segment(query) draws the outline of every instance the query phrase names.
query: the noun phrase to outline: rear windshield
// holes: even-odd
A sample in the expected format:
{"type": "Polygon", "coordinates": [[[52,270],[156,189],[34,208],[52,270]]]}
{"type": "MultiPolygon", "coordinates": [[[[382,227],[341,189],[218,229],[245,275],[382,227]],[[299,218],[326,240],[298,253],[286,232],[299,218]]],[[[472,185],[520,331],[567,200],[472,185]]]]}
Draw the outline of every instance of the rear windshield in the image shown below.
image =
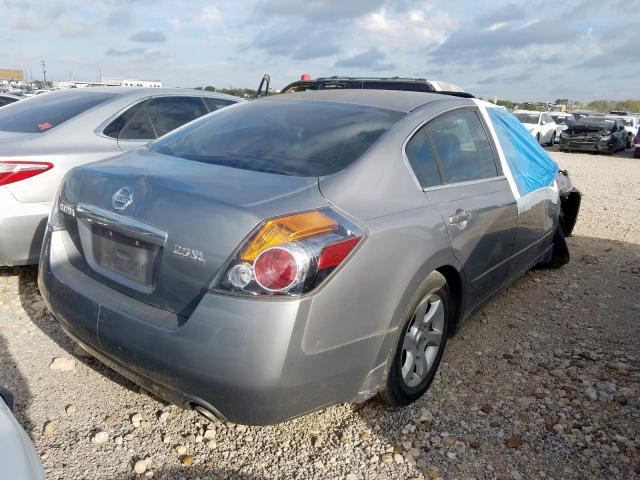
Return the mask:
{"type": "Polygon", "coordinates": [[[519,120],[523,123],[536,124],[538,124],[539,119],[540,115],[539,114],[519,113],[514,113],[513,115],[519,120]]]}
{"type": "Polygon", "coordinates": [[[242,169],[295,176],[321,176],[335,173],[345,168],[362,154],[386,131],[403,116],[403,112],[358,105],[319,101],[266,100],[248,102],[227,108],[199,120],[153,143],[149,148],[159,153],[196,161],[242,169]]]}
{"type": "Polygon", "coordinates": [[[55,92],[43,94],[36,97],[11,104],[0,110],[0,131],[24,133],[39,133],[46,132],[85,111],[112,98],[114,94],[99,92],[84,92],[70,91],[68,92],[55,92]]]}

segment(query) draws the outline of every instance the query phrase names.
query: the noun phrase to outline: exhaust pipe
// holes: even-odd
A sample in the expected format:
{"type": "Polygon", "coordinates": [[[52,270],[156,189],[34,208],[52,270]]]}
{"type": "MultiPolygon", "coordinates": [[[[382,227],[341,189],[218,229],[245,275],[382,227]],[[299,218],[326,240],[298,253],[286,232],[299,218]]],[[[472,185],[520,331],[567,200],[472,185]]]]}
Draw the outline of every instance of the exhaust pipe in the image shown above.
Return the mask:
{"type": "Polygon", "coordinates": [[[192,410],[194,410],[202,416],[211,422],[215,423],[220,422],[226,422],[227,420],[216,410],[211,407],[207,407],[192,401],[189,405],[192,410]]]}

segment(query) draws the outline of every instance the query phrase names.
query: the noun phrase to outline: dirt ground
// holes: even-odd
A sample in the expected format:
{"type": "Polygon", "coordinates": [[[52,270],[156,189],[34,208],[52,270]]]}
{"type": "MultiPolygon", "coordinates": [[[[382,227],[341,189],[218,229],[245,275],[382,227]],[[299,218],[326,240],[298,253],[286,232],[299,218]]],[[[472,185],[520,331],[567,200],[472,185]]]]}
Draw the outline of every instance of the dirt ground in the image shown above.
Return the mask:
{"type": "Polygon", "coordinates": [[[0,268],[0,382],[16,394],[16,416],[34,441],[49,479],[195,478],[239,478],[257,480],[277,478],[400,479],[531,479],[640,478],[640,211],[640,162],[629,151],[610,157],[593,155],[552,153],[583,193],[583,205],[573,238],[569,239],[572,262],[559,270],[532,270],[485,306],[447,346],[443,363],[430,390],[416,405],[393,411],[372,400],[363,405],[340,405],[273,427],[247,427],[221,423],[211,424],[195,414],[160,402],[92,358],[82,355],[46,311],[37,289],[35,268],[0,268]]]}

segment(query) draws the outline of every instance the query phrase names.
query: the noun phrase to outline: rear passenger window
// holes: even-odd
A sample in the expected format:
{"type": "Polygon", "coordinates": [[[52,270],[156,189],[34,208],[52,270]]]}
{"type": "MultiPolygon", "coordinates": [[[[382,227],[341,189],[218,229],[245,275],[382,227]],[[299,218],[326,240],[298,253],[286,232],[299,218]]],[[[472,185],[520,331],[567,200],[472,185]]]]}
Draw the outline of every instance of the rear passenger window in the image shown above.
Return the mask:
{"type": "Polygon", "coordinates": [[[225,107],[233,104],[237,102],[231,100],[215,98],[211,97],[203,97],[210,111],[214,111],[225,107]]]}
{"type": "MultiPolygon", "coordinates": [[[[124,140],[151,140],[156,138],[156,135],[147,112],[147,108],[145,104],[138,108],[137,108],[121,131],[118,138],[124,140]]],[[[118,126],[114,125],[114,131],[118,126]]]]}
{"type": "Polygon", "coordinates": [[[204,115],[208,112],[200,97],[171,96],[173,97],[161,97],[151,99],[147,108],[149,116],[154,126],[158,137],[163,135],[187,123],[204,115]]]}
{"type": "Polygon", "coordinates": [[[440,185],[442,181],[435,156],[424,128],[415,134],[407,144],[405,151],[410,164],[422,188],[425,188],[440,185]]]}
{"type": "MultiPolygon", "coordinates": [[[[118,138],[124,128],[127,124],[135,115],[139,110],[143,108],[146,103],[145,101],[137,103],[128,109],[114,120],[103,130],[103,134],[112,138],[118,138]]],[[[155,134],[154,136],[149,138],[155,138],[155,134]]]]}
{"type": "Polygon", "coordinates": [[[462,112],[454,112],[441,116],[427,125],[427,132],[435,149],[446,184],[488,178],[497,176],[497,169],[491,146],[484,129],[477,115],[474,111],[467,110],[462,112]]]}

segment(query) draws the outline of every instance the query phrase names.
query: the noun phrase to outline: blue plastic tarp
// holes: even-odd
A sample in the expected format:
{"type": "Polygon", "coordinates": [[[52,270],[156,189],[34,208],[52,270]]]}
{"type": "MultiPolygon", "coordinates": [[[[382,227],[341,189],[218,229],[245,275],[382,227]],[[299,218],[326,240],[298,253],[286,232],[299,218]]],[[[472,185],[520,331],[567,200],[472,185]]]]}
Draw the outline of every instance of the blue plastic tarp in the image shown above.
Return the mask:
{"type": "Polygon", "coordinates": [[[533,191],[552,185],[559,168],[557,164],[543,148],[539,145],[537,141],[521,122],[510,113],[500,108],[486,108],[505,156],[519,193],[523,196],[533,191]]]}

